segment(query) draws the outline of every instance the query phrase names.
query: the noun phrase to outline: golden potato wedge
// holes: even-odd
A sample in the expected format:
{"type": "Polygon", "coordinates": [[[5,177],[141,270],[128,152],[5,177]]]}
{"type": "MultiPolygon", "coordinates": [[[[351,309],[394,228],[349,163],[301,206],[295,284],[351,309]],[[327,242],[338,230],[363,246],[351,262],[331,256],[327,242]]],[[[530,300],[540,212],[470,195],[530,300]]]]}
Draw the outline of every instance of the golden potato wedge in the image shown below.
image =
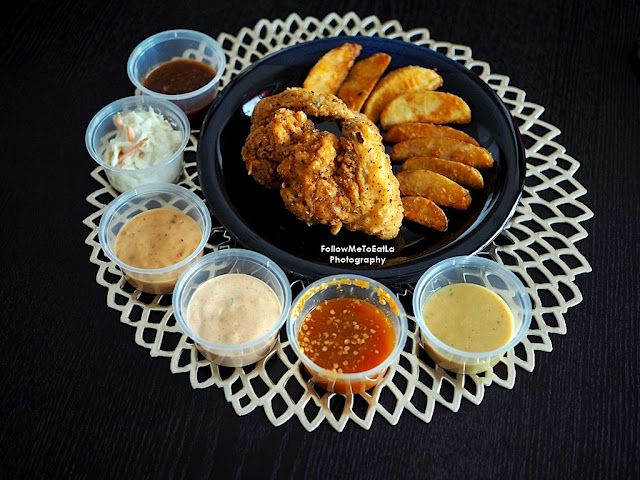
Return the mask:
{"type": "Polygon", "coordinates": [[[478,142],[471,136],[464,132],[455,128],[449,126],[429,123],[411,122],[396,125],[390,128],[384,135],[384,141],[391,143],[398,143],[402,141],[415,138],[430,137],[441,137],[454,138],[474,145],[479,146],[478,142]]]}
{"type": "Polygon", "coordinates": [[[471,203],[471,196],[468,190],[444,176],[428,170],[416,170],[414,171],[401,171],[396,176],[399,180],[401,196],[420,196],[428,198],[438,205],[445,207],[450,207],[459,210],[466,210],[471,203]]]}
{"type": "Polygon", "coordinates": [[[387,53],[376,53],[365,59],[356,62],[350,70],[346,78],[338,90],[337,96],[352,110],[359,112],[375,86],[387,68],[392,58],[387,53]]]}
{"type": "Polygon", "coordinates": [[[468,190],[460,185],[444,176],[429,170],[413,170],[406,172],[398,172],[396,175],[400,184],[400,195],[404,197],[425,197],[442,207],[450,207],[459,210],[466,210],[471,204],[471,195],[468,190]]]}
{"type": "Polygon", "coordinates": [[[411,157],[402,164],[401,171],[428,170],[438,173],[464,186],[474,189],[482,189],[484,186],[484,181],[481,173],[475,168],[462,163],[433,157],[411,157]]]}
{"type": "Polygon", "coordinates": [[[346,43],[329,51],[320,58],[309,71],[303,83],[303,88],[316,92],[323,93],[336,94],[342,83],[343,83],[361,50],[361,44],[346,43]]]}
{"type": "Polygon", "coordinates": [[[435,70],[419,66],[409,65],[392,71],[381,78],[371,93],[364,106],[363,113],[371,120],[375,123],[379,122],[381,113],[385,106],[393,99],[402,94],[419,90],[434,90],[443,85],[443,79],[435,70]]]}
{"type": "Polygon", "coordinates": [[[479,169],[492,168],[494,161],[490,152],[482,147],[472,145],[459,140],[443,137],[439,138],[416,138],[397,143],[392,147],[390,156],[393,161],[398,162],[402,162],[411,157],[420,156],[433,157],[460,162],[479,169]]]}
{"type": "Polygon", "coordinates": [[[380,114],[380,123],[383,130],[388,130],[394,126],[400,124],[413,122],[443,124],[465,124],[471,122],[471,110],[465,101],[459,96],[446,92],[422,90],[402,94],[391,101],[384,107],[380,114]]]}
{"type": "Polygon", "coordinates": [[[415,222],[441,232],[447,231],[448,226],[448,220],[443,210],[439,207],[431,200],[427,198],[419,196],[407,196],[401,198],[404,210],[404,218],[415,222]]]}

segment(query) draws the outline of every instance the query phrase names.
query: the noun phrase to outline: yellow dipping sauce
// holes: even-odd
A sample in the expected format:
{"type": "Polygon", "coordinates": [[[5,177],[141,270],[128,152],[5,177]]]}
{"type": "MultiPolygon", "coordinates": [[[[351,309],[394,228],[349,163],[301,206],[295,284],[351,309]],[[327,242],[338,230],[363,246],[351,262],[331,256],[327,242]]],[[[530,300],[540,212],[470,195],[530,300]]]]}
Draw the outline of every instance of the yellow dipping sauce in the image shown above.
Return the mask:
{"type": "Polygon", "coordinates": [[[460,283],[449,285],[438,290],[428,299],[423,308],[423,316],[425,324],[435,337],[451,347],[467,352],[476,353],[493,351],[507,344],[513,336],[514,330],[514,322],[510,309],[503,299],[487,288],[473,284],[460,283]]]}

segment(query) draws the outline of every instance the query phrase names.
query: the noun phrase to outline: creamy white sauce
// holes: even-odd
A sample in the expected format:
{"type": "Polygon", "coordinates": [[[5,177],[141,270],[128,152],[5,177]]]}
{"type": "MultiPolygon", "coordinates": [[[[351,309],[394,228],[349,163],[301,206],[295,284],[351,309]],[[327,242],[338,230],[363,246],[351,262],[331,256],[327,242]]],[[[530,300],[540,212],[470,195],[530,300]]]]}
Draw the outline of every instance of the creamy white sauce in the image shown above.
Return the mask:
{"type": "Polygon", "coordinates": [[[263,281],[250,275],[233,273],[221,275],[205,282],[195,291],[187,306],[187,321],[192,330],[200,337],[214,344],[229,345],[237,345],[249,342],[266,334],[278,321],[282,308],[273,290],[263,281]]]}

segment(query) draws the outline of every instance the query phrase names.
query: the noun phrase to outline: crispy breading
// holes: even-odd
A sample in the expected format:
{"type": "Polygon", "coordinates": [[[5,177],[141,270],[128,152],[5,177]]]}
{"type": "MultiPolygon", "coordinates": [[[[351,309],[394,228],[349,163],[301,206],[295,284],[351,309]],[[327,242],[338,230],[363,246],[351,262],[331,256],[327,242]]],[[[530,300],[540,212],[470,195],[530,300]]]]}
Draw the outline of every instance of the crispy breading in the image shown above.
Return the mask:
{"type": "MultiPolygon", "coordinates": [[[[280,192],[286,207],[304,222],[328,224],[335,235],[341,228],[375,235],[382,239],[390,239],[397,236],[403,217],[403,212],[399,190],[399,183],[392,173],[390,160],[384,151],[378,130],[365,116],[345,120],[342,127],[342,136],[339,140],[331,133],[314,129],[305,131],[303,135],[296,136],[295,131],[285,126],[282,131],[294,131],[290,139],[277,135],[282,160],[278,167],[278,172],[283,180],[280,192]]],[[[274,123],[299,122],[303,127],[307,123],[298,119],[288,109],[277,111],[274,123]]]]}
{"type": "Polygon", "coordinates": [[[309,71],[303,83],[303,88],[319,93],[336,94],[338,90],[343,83],[361,50],[361,45],[353,43],[347,43],[330,50],[319,59],[309,71]]]}
{"type": "Polygon", "coordinates": [[[373,89],[388,66],[391,60],[390,55],[383,53],[376,53],[362,60],[356,62],[350,70],[347,77],[339,89],[337,95],[352,110],[359,112],[373,89]]]}
{"type": "Polygon", "coordinates": [[[380,115],[385,106],[396,97],[402,94],[419,90],[434,90],[442,86],[443,82],[442,78],[435,70],[415,65],[410,65],[393,70],[381,78],[371,93],[363,108],[363,113],[376,124],[380,121],[380,115]]]}
{"type": "Polygon", "coordinates": [[[396,143],[414,138],[431,137],[441,137],[454,138],[474,145],[479,146],[478,142],[470,135],[458,129],[449,126],[429,123],[411,122],[396,125],[390,128],[384,135],[384,140],[390,143],[396,143]]]}
{"type": "Polygon", "coordinates": [[[469,206],[471,202],[471,196],[468,190],[444,176],[428,170],[417,170],[413,171],[401,171],[396,175],[399,181],[401,196],[420,196],[425,197],[431,200],[439,206],[449,207],[460,210],[466,210],[469,206]]]}
{"type": "Polygon", "coordinates": [[[404,217],[407,219],[436,230],[442,232],[446,231],[448,227],[448,220],[442,209],[431,200],[427,198],[419,196],[404,196],[402,200],[404,211],[404,217]]]}
{"type": "Polygon", "coordinates": [[[461,185],[474,189],[482,189],[484,186],[484,181],[481,173],[475,168],[462,163],[434,157],[411,157],[402,163],[401,171],[424,170],[429,170],[443,175],[461,185]]]}
{"type": "Polygon", "coordinates": [[[403,219],[403,211],[398,181],[393,173],[389,157],[386,153],[378,128],[362,114],[354,112],[335,96],[311,92],[298,87],[263,99],[254,110],[250,132],[242,151],[242,157],[250,173],[263,185],[278,185],[286,208],[303,221],[328,225],[334,234],[344,228],[348,230],[359,231],[387,240],[397,236],[403,219]],[[342,132],[341,139],[331,132],[317,130],[307,115],[340,122],[342,132]]]}
{"type": "MultiPolygon", "coordinates": [[[[281,176],[277,173],[277,168],[280,162],[279,156],[274,153],[277,143],[274,134],[272,122],[276,111],[283,107],[295,111],[301,111],[310,116],[332,121],[345,119],[353,117],[356,113],[347,108],[345,104],[333,95],[312,92],[298,87],[292,87],[278,94],[263,98],[255,107],[251,119],[251,130],[241,152],[248,172],[261,184],[272,189],[279,188],[282,182],[281,176]]],[[[314,125],[309,120],[311,129],[314,125]]]]}
{"type": "Polygon", "coordinates": [[[251,127],[263,125],[271,121],[275,112],[281,108],[287,108],[294,111],[302,111],[308,116],[320,118],[331,121],[340,120],[353,117],[357,114],[351,110],[338,98],[335,95],[315,92],[298,87],[290,87],[280,93],[263,98],[254,108],[251,119],[251,127]]]}
{"type": "Polygon", "coordinates": [[[471,122],[471,110],[465,101],[459,96],[447,92],[422,90],[402,94],[391,101],[386,105],[380,114],[380,124],[384,130],[388,130],[393,126],[405,123],[415,122],[441,124],[465,124],[471,122]]]}
{"type": "Polygon", "coordinates": [[[443,138],[419,138],[407,140],[394,145],[391,150],[391,159],[397,162],[401,162],[411,157],[420,156],[441,158],[447,160],[456,161],[480,169],[492,168],[494,161],[490,152],[482,147],[476,146],[454,139],[442,137],[443,138]]]}

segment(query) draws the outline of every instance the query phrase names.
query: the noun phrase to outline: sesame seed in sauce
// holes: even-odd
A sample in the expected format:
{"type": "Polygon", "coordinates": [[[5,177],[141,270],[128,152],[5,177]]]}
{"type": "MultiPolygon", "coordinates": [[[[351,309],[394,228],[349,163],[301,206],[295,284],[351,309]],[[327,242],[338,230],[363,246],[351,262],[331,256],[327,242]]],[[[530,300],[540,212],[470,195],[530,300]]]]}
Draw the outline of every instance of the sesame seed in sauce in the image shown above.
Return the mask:
{"type": "Polygon", "coordinates": [[[318,366],[341,373],[350,373],[366,371],[380,364],[393,350],[395,342],[395,333],[388,318],[382,311],[367,301],[353,298],[335,298],[324,302],[313,310],[304,320],[299,335],[299,340],[304,346],[304,353],[318,366]],[[351,345],[357,345],[358,349],[351,349],[351,345]],[[345,360],[347,353],[349,359],[345,360]]]}

